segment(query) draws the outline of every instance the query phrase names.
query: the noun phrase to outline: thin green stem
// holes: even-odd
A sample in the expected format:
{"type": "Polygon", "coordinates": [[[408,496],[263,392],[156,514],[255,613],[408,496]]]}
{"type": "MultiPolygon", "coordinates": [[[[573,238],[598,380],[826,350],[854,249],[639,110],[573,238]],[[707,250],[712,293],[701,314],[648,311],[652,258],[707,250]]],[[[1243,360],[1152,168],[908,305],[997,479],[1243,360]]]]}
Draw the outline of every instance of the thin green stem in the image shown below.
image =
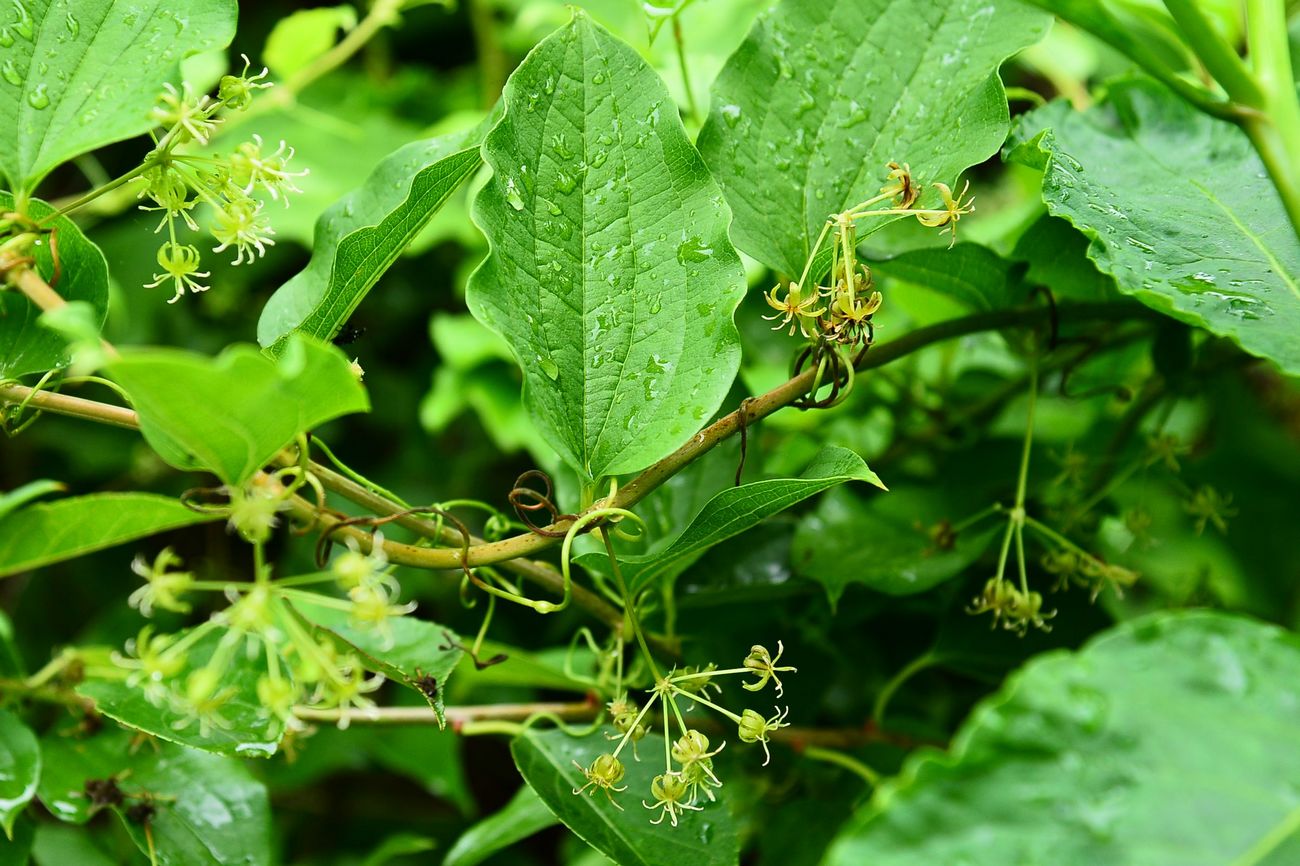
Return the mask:
{"type": "Polygon", "coordinates": [[[881,774],[859,760],[840,751],[814,746],[807,746],[801,751],[804,756],[812,759],[841,766],[863,779],[868,785],[874,788],[878,785],[881,779],[881,774]]]}
{"type": "Polygon", "coordinates": [[[1027,484],[1034,430],[1038,393],[1038,373],[1037,360],[1032,359],[1030,368],[1026,428],[1023,444],[1017,484],[1015,508],[1023,512],[1026,500],[1027,484]]]}
{"type": "Polygon", "coordinates": [[[914,659],[897,672],[880,690],[873,704],[872,719],[878,725],[882,725],[886,710],[893,697],[899,689],[903,685],[918,673],[931,667],[938,663],[939,658],[930,650],[914,659]]]}
{"type": "Polygon", "coordinates": [[[1184,39],[1209,72],[1233,101],[1256,108],[1263,108],[1263,93],[1257,80],[1253,77],[1237,52],[1216,29],[1196,0],[1164,0],[1164,4],[1174,19],[1184,39]]]}
{"type": "Polygon", "coordinates": [[[671,23],[678,62],[683,85],[685,91],[689,116],[694,122],[699,122],[701,117],[694,94],[689,73],[688,64],[681,25],[679,15],[673,14],[671,23]]]}
{"type": "Polygon", "coordinates": [[[142,164],[113,180],[86,193],[62,207],[54,213],[42,218],[39,222],[44,223],[51,221],[58,217],[65,216],[104,195],[126,184],[142,175],[155,164],[152,160],[146,159],[142,164]]]}
{"type": "Polygon", "coordinates": [[[1285,8],[1279,0],[1247,0],[1247,36],[1250,64],[1263,95],[1262,110],[1246,116],[1240,121],[1265,165],[1283,201],[1296,233],[1300,237],[1300,109],[1292,67],[1285,8]]]}
{"type": "Polygon", "coordinates": [[[660,681],[661,675],[643,633],[636,610],[636,600],[629,592],[614,550],[609,532],[601,530],[600,535],[605,547],[612,571],[624,603],[626,616],[630,623],[638,644],[656,682],[660,681]]]}
{"type": "Polygon", "coordinates": [[[701,695],[687,691],[676,686],[672,686],[672,691],[681,695],[692,702],[699,703],[712,709],[722,714],[737,724],[741,723],[741,717],[737,714],[705,698],[701,695]]]}
{"type": "Polygon", "coordinates": [[[617,758],[620,753],[654,703],[658,696],[658,692],[651,692],[650,697],[645,705],[640,711],[632,723],[625,732],[618,745],[613,752],[613,757],[617,758]]]}

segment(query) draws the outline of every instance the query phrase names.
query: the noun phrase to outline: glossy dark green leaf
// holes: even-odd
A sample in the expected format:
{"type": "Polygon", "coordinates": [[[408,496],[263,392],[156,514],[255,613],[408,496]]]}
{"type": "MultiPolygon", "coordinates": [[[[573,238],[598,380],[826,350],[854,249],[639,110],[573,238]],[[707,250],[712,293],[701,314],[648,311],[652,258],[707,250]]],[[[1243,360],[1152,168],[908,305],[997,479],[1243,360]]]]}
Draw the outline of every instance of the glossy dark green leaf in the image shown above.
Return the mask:
{"type": "Polygon", "coordinates": [[[1144,78],[1110,83],[1107,101],[1081,114],[1058,101],[1025,117],[1016,132],[1023,144],[1012,151],[1012,158],[1045,164],[1043,195],[1051,213],[1066,219],[1091,238],[1088,254],[1101,270],[1115,278],[1121,290],[1159,312],[1234,340],[1248,353],[1274,361],[1285,373],[1300,374],[1300,252],[1300,245],[1277,192],[1248,138],[1237,126],[1199,112],[1159,84],[1144,78]]]}
{"type": "Polygon", "coordinates": [[[385,866],[396,858],[428,852],[436,848],[436,841],[430,838],[407,833],[402,833],[387,838],[378,846],[362,861],[361,866],[385,866]]]}
{"type": "Polygon", "coordinates": [[[471,826],[457,840],[444,859],[443,866],[476,866],[493,854],[560,822],[532,788],[524,785],[501,810],[471,826]]]}
{"type": "Polygon", "coordinates": [[[248,345],[233,345],[214,358],[174,349],[128,349],[108,366],[114,378],[125,388],[139,414],[141,428],[147,440],[167,462],[179,468],[203,467],[230,485],[240,485],[297,435],[340,415],[369,410],[368,396],[343,353],[333,346],[300,336],[289,341],[285,352],[275,361],[248,345]]]}
{"type": "Polygon", "coordinates": [[[1066,299],[1080,301],[1114,301],[1121,298],[1113,278],[1101,272],[1087,255],[1088,239],[1065,220],[1045,214],[1022,233],[1010,257],[1027,265],[1025,280],[1028,285],[1040,285],[1048,288],[1056,299],[1066,299]]]}
{"type": "Polygon", "coordinates": [[[74,863],[78,866],[121,866],[121,860],[110,855],[99,842],[104,834],[91,831],[77,827],[51,823],[43,823],[37,826],[32,847],[33,862],[39,866],[60,866],[74,863]]]}
{"type": "Polygon", "coordinates": [[[647,756],[663,756],[663,738],[649,735],[639,745],[646,757],[642,761],[627,760],[624,782],[629,789],[618,797],[623,809],[616,808],[601,793],[576,795],[572,792],[586,782],[574,762],[588,767],[598,755],[611,751],[603,730],[578,739],[557,730],[543,731],[531,729],[512,740],[511,751],[523,778],[551,811],[573,832],[620,866],[735,866],[738,862],[738,827],[727,806],[727,787],[720,789],[718,802],[704,805],[702,812],[687,812],[676,828],[666,820],[656,825],[650,823],[655,814],[643,807],[641,800],[648,799],[651,779],[663,770],[663,764],[647,756]]]}
{"type": "MultiPolygon", "coordinates": [[[[21,819],[15,824],[11,839],[0,835],[0,866],[28,866],[35,835],[36,825],[29,819],[21,819]]],[[[86,866],[94,866],[93,863],[86,866]]]]}
{"type": "Polygon", "coordinates": [[[950,513],[951,503],[927,490],[903,488],[884,496],[860,497],[852,491],[836,491],[822,500],[817,509],[800,521],[790,554],[796,571],[823,584],[832,603],[836,603],[849,584],[857,583],[892,596],[923,592],[960,574],[985,551],[998,532],[987,524],[959,533],[950,547],[933,534],[943,521],[966,516],[950,513]]]}
{"type": "MultiPolygon", "coordinates": [[[[760,18],[713,85],[710,116],[700,136],[700,149],[736,214],[732,234],[743,251],[784,274],[798,275],[827,217],[874,195],[883,184],[890,160],[909,163],[917,183],[953,182],[958,173],[995,153],[1008,132],[1008,110],[997,68],[1009,56],[1039,40],[1046,30],[1050,17],[1015,0],[785,0],[760,18]]],[[[863,222],[860,235],[885,225],[887,218],[863,222]]]]}
{"type": "MultiPolygon", "coordinates": [[[[78,693],[93,700],[98,712],[126,726],[181,745],[225,755],[268,757],[276,752],[285,725],[280,719],[265,712],[256,688],[258,680],[266,671],[266,659],[261,651],[251,659],[244,651],[240,637],[240,645],[225,668],[218,688],[234,690],[219,711],[220,718],[207,723],[164,700],[154,703],[146,695],[142,684],[129,684],[124,680],[90,679],[77,686],[78,693]]],[[[223,634],[215,631],[200,639],[187,653],[187,672],[203,667],[216,650],[223,634]]],[[[186,673],[181,673],[177,680],[183,684],[186,673]]]]}
{"type": "Polygon", "coordinates": [[[7,176],[9,188],[31,190],[54,166],[97,147],[141,134],[155,126],[149,115],[166,83],[180,85],[180,62],[189,55],[228,45],[234,34],[237,8],[235,0],[189,0],[183,7],[161,0],[12,0],[0,18],[0,73],[0,172],[7,176]]]}
{"type": "Polygon", "coordinates": [[[588,478],[638,471],[671,451],[698,429],[721,403],[739,364],[739,341],[731,318],[745,290],[742,266],[726,235],[731,212],[684,131],[676,107],[659,77],[636,53],[578,11],[570,24],[540,43],[512,75],[504,94],[505,114],[485,140],[483,153],[496,175],[475,200],[475,218],[493,247],[470,282],[467,299],[474,316],[507,339],[524,370],[525,402],[544,437],[574,469],[588,478]]]}
{"type": "MultiPolygon", "coordinates": [[[[102,326],[108,307],[108,271],[104,256],[97,246],[87,239],[76,224],[63,216],[49,222],[55,232],[30,248],[36,270],[67,301],[84,301],[92,306],[96,326],[102,326]],[[48,237],[55,237],[55,247],[53,251],[48,237]],[[53,253],[57,252],[59,265],[55,267],[53,253]]],[[[58,334],[38,324],[41,310],[19,291],[0,291],[0,378],[14,378],[66,366],[70,361],[67,341],[58,334]]],[[[53,214],[54,208],[39,199],[28,202],[28,214],[36,220],[53,214]]],[[[12,210],[15,201],[10,193],[0,191],[0,213],[12,210]]],[[[7,87],[0,82],[0,95],[7,87]]]]}
{"type": "Polygon", "coordinates": [[[112,808],[141,852],[150,850],[143,826],[127,814],[132,806],[149,802],[154,808],[148,824],[161,866],[270,866],[272,859],[270,808],[266,790],[238,760],[161,742],[133,748],[131,735],[112,726],[89,738],[50,734],[40,744],[50,771],[42,781],[39,795],[42,803],[57,817],[78,824],[88,820],[88,799],[84,793],[86,781],[114,778],[127,798],[122,807],[112,808]]]}
{"type": "Polygon", "coordinates": [[[0,578],[177,528],[217,520],[220,516],[195,512],[174,499],[147,493],[100,493],[31,505],[0,519],[0,578]]]}
{"type": "Polygon", "coordinates": [[[7,711],[0,709],[0,826],[8,839],[13,840],[15,821],[34,797],[41,771],[41,757],[36,736],[18,717],[7,711]]]}
{"type": "Polygon", "coordinates": [[[910,251],[872,265],[874,271],[889,277],[936,291],[975,311],[985,311],[1005,308],[1022,301],[1027,293],[1014,264],[985,247],[971,243],[960,243],[950,249],[924,248],[910,251]]]}
{"type": "Polygon", "coordinates": [[[296,603],[303,617],[313,625],[329,632],[344,650],[357,652],[365,667],[416,690],[438,714],[440,726],[445,727],[443,692],[448,678],[459,662],[463,653],[456,635],[442,625],[410,616],[394,617],[386,625],[387,633],[378,629],[359,626],[351,622],[347,612],[322,606],[296,603]],[[420,686],[419,681],[430,676],[437,685],[432,694],[420,686]]]}
{"type": "Polygon", "coordinates": [[[1300,734],[1295,683],[1300,682],[1300,641],[1291,633],[1247,619],[1215,612],[1164,612],[1114,628],[1075,652],[1053,652],[1031,662],[977,708],[956,736],[949,754],[926,750],[910,757],[898,777],[881,786],[873,800],[841,834],[826,862],[831,866],[913,866],[917,863],[1046,866],[1095,866],[1099,864],[1277,866],[1291,862],[1300,833],[1300,754],[1292,746],[1300,734]]]}
{"type": "MultiPolygon", "coordinates": [[[[884,489],[883,483],[856,453],[837,446],[828,446],[818,454],[800,477],[762,480],[724,489],[712,497],[679,535],[660,550],[651,553],[620,559],[630,590],[637,592],[661,580],[670,579],[685,569],[709,548],[814,495],[851,480],[863,481],[884,489]]],[[[601,554],[587,554],[580,562],[597,562],[601,554]]]]}
{"type": "Polygon", "coordinates": [[[482,135],[481,127],[468,133],[457,133],[410,143],[397,150],[379,164],[363,185],[324,212],[317,224],[312,257],[306,268],[280,288],[265,305],[258,324],[258,342],[278,356],[285,351],[287,336],[298,331],[326,341],[333,338],[384,273],[451,196],[482,165],[477,145],[482,135]]]}

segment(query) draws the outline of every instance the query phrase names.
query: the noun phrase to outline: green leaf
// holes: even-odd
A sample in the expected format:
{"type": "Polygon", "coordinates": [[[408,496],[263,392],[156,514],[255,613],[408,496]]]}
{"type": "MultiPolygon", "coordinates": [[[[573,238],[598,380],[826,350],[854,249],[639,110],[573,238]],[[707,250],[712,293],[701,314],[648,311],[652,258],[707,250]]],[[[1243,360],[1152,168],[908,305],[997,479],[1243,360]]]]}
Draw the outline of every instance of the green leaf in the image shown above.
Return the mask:
{"type": "Polygon", "coordinates": [[[463,653],[455,634],[441,625],[409,616],[391,618],[387,623],[388,633],[352,624],[347,611],[301,602],[294,602],[302,617],[316,628],[329,633],[344,651],[358,653],[361,663],[369,670],[379,673],[420,693],[437,714],[440,726],[445,728],[443,693],[449,676],[459,662],[463,653]],[[431,695],[417,682],[426,677],[433,677],[437,689],[431,695]]]}
{"type": "Polygon", "coordinates": [[[560,822],[531,787],[523,786],[501,810],[471,826],[457,840],[443,861],[443,866],[476,866],[493,854],[560,822]]]}
{"type": "Polygon", "coordinates": [[[11,491],[0,494],[0,521],[10,514],[28,503],[51,493],[64,491],[68,488],[62,482],[46,479],[27,483],[11,491]]]}
{"type": "Polygon", "coordinates": [[[155,125],[149,115],[165,83],[180,84],[180,61],[191,55],[228,45],[234,34],[237,8],[234,0],[191,0],[182,7],[163,0],[12,0],[0,21],[0,46],[5,46],[0,71],[0,172],[7,177],[10,188],[30,191],[54,166],[95,148],[144,133],[155,125]]]}
{"type": "Polygon", "coordinates": [[[976,311],[988,311],[1007,308],[1025,299],[1026,291],[1015,264],[986,248],[974,243],[960,243],[950,249],[924,248],[910,251],[872,265],[874,271],[889,277],[936,291],[976,311]]]}
{"type": "Polygon", "coordinates": [[[986,526],[961,532],[951,547],[944,549],[929,533],[942,521],[965,515],[952,515],[949,501],[921,487],[894,491],[886,498],[875,496],[865,499],[848,491],[837,491],[823,499],[816,510],[801,520],[792,545],[791,559],[796,571],[821,583],[834,605],[850,583],[860,583],[875,591],[897,596],[923,592],[960,574],[982,555],[999,530],[986,526]]]}
{"type": "MultiPolygon", "coordinates": [[[[30,249],[37,273],[53,286],[65,300],[88,302],[94,310],[96,327],[102,326],[108,307],[108,273],[106,261],[98,247],[86,238],[77,225],[64,216],[50,220],[59,262],[56,270],[49,241],[44,239],[30,249]]],[[[37,324],[42,311],[19,291],[0,291],[0,378],[12,378],[66,366],[70,361],[67,341],[58,334],[37,324]]],[[[54,213],[55,209],[45,202],[33,199],[28,202],[28,215],[34,219],[42,219],[54,213]]],[[[14,208],[13,195],[0,191],[0,214],[14,208]]],[[[5,85],[0,84],[0,94],[5,93],[5,85]]]]}
{"type": "Polygon", "coordinates": [[[1058,300],[1065,298],[1080,301],[1117,301],[1120,297],[1113,278],[1101,272],[1087,256],[1088,239],[1064,220],[1044,214],[1020,236],[1011,255],[1016,261],[1026,263],[1025,282],[1030,285],[1041,285],[1049,288],[1058,300]]]}
{"type": "Polygon", "coordinates": [[[171,498],[145,493],[103,493],[63,499],[55,502],[32,505],[0,519],[0,578],[173,529],[220,519],[218,515],[197,513],[171,498]]]}
{"type": "MultiPolygon", "coordinates": [[[[741,250],[784,274],[798,275],[828,216],[874,196],[885,180],[888,161],[909,162],[917,183],[954,182],[956,174],[998,151],[1009,126],[1007,105],[997,70],[1004,59],[1043,37],[1051,17],[1011,0],[786,0],[758,19],[744,44],[732,56],[713,86],[711,113],[699,137],[700,149],[737,215],[731,232],[741,250]]],[[[887,217],[860,222],[862,236],[888,223],[887,217]]]]}
{"type": "MultiPolygon", "coordinates": [[[[659,580],[670,579],[683,571],[710,547],[742,532],[809,497],[850,480],[864,481],[885,489],[879,478],[856,453],[837,446],[826,446],[798,478],[767,479],[725,489],[711,498],[678,536],[658,551],[619,560],[631,592],[638,592],[659,580]]],[[[578,562],[596,564],[605,554],[586,554],[578,562]]]]}
{"type": "Polygon", "coordinates": [[[0,709],[0,825],[9,839],[14,840],[14,823],[35,795],[41,772],[41,756],[36,735],[12,713],[0,709]]]}
{"type": "MultiPolygon", "coordinates": [[[[11,839],[0,837],[0,866],[28,866],[35,836],[36,826],[30,819],[23,819],[15,825],[11,839]]],[[[92,863],[85,866],[93,866],[92,863]]]]}
{"type": "Polygon", "coordinates": [[[919,863],[1077,866],[1128,863],[1156,866],[1282,864],[1281,847],[1295,853],[1300,812],[1295,791],[1300,772],[1295,684],[1300,676],[1300,641],[1292,634],[1249,620],[1211,612],[1160,613],[1110,630],[1076,652],[1055,652],[1034,659],[977,709],[956,736],[949,754],[927,751],[910,756],[898,778],[886,783],[838,840],[826,862],[832,866],[912,866],[919,863]]]}
{"type": "Polygon", "coordinates": [[[258,323],[258,342],[278,355],[285,351],[287,336],[296,331],[325,340],[333,339],[378,280],[464,181],[482,164],[477,145],[482,136],[482,127],[474,130],[413,142],[395,151],[375,168],[364,184],[328,209],[317,222],[312,257],[306,268],[281,287],[266,304],[258,323]]]}
{"type": "Polygon", "coordinates": [[[141,429],[149,443],[170,464],[179,468],[205,467],[230,485],[240,485],[299,434],[340,415],[369,410],[366,394],[345,356],[335,347],[300,336],[290,340],[283,355],[275,361],[248,345],[232,345],[215,358],[173,349],[126,349],[109,367],[114,378],[127,391],[140,417],[141,429]]]}
{"type": "Polygon", "coordinates": [[[366,858],[360,866],[384,866],[395,858],[407,855],[427,852],[433,850],[436,846],[436,840],[408,833],[394,834],[386,839],[373,851],[366,858]]]}
{"type": "Polygon", "coordinates": [[[1121,291],[1176,319],[1233,339],[1248,353],[1272,360],[1291,375],[1300,372],[1300,245],[1275,188],[1246,135],[1236,125],[1200,113],[1153,80],[1131,79],[1110,84],[1107,102],[1081,114],[1058,102],[1026,116],[1016,133],[1023,142],[1009,158],[1031,162],[1046,158],[1042,193],[1051,214],[1063,217],[1092,239],[1088,253],[1102,271],[1116,278],[1121,291]]]}
{"type": "MultiPolygon", "coordinates": [[[[654,814],[642,807],[641,799],[648,798],[652,778],[664,768],[653,759],[625,761],[627,792],[614,795],[625,809],[618,809],[600,793],[576,795],[572,792],[586,782],[574,762],[588,767],[598,755],[611,751],[603,730],[578,739],[558,730],[543,731],[531,729],[513,739],[511,750],[520,773],[544,803],[570,830],[620,866],[735,866],[738,862],[738,834],[735,822],[727,807],[727,787],[720,790],[718,802],[704,804],[702,812],[687,812],[675,829],[667,820],[657,825],[651,823],[654,814]]],[[[647,755],[663,755],[663,737],[648,735],[640,745],[647,755]]]]}
{"type": "Polygon", "coordinates": [[[277,21],[268,38],[261,58],[277,77],[287,77],[307,66],[334,46],[339,29],[349,31],[357,25],[356,9],[348,4],[299,10],[277,21]]]}
{"type": "Polygon", "coordinates": [[[42,780],[38,796],[53,815],[71,823],[85,823],[90,817],[88,800],[84,792],[86,781],[116,778],[127,799],[123,807],[113,808],[135,844],[145,854],[150,849],[142,825],[130,820],[125,811],[143,801],[155,806],[149,825],[160,866],[269,866],[272,862],[269,803],[265,787],[251,775],[240,761],[166,743],[151,743],[135,749],[132,735],[112,727],[86,739],[52,733],[41,740],[41,748],[49,771],[42,780]]]}
{"type": "MultiPolygon", "coordinates": [[[[180,745],[224,755],[268,757],[275,753],[285,729],[282,720],[266,713],[255,686],[267,668],[263,649],[251,658],[244,651],[243,639],[234,632],[226,632],[240,641],[223,670],[220,689],[233,688],[230,698],[219,708],[220,719],[205,725],[199,719],[178,709],[169,701],[151,702],[142,683],[128,684],[126,680],[88,679],[76,688],[78,693],[94,701],[97,711],[125,726],[180,745]]],[[[181,684],[189,672],[203,667],[216,651],[224,635],[214,631],[198,640],[187,653],[187,668],[176,679],[181,684]]]]}
{"type": "Polygon", "coordinates": [[[727,237],[730,211],[686,134],[664,84],[635,52],[577,11],[571,23],[539,44],[512,75],[504,91],[505,115],[486,138],[482,153],[496,174],[475,199],[474,217],[491,242],[491,252],[469,282],[468,303],[475,317],[506,338],[523,367],[525,402],[547,442],[587,478],[638,471],[673,450],[719,407],[739,366],[739,339],[731,319],[746,288],[741,264],[727,237]]]}
{"type": "Polygon", "coordinates": [[[121,860],[110,856],[96,840],[105,834],[53,823],[42,823],[36,826],[32,850],[33,861],[40,866],[58,866],[75,863],[79,866],[121,866],[121,860]]]}

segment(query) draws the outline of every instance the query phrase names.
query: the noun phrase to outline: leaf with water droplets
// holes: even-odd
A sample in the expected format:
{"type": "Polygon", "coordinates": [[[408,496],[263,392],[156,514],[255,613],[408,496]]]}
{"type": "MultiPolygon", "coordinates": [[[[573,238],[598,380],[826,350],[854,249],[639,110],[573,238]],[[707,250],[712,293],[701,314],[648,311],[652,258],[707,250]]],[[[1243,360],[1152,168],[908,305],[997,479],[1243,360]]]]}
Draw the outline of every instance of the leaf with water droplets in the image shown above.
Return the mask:
{"type": "Polygon", "coordinates": [[[0,710],[0,826],[9,840],[14,838],[14,823],[35,795],[41,768],[41,757],[35,735],[18,717],[7,711],[0,710]]]}
{"type": "MultiPolygon", "coordinates": [[[[633,760],[630,747],[619,754],[627,771],[622,783],[629,790],[614,795],[622,810],[609,801],[601,791],[573,794],[585,781],[575,762],[587,768],[600,754],[612,752],[614,744],[605,738],[614,728],[607,727],[581,738],[556,730],[531,729],[513,739],[511,748],[515,763],[527,783],[546,805],[569,829],[620,866],[735,866],[738,862],[738,828],[727,803],[730,789],[726,784],[715,793],[719,801],[711,803],[701,798],[703,811],[685,811],[674,828],[667,819],[656,825],[650,822],[658,814],[643,807],[642,800],[651,800],[650,787],[652,778],[663,771],[664,742],[660,735],[648,735],[639,745],[643,760],[633,760]]],[[[710,733],[715,745],[724,738],[710,733]]]]}
{"type": "Polygon", "coordinates": [[[50,170],[83,152],[146,132],[154,125],[149,113],[166,83],[180,84],[180,62],[190,55],[227,46],[235,32],[236,0],[190,0],[183,4],[157,0],[11,0],[0,9],[0,42],[5,60],[0,65],[0,169],[10,189],[31,191],[50,170]]]}
{"type": "Polygon", "coordinates": [[[258,322],[258,342],[276,356],[284,351],[290,334],[301,332],[326,341],[335,337],[374,285],[455,192],[481,165],[478,146],[485,128],[416,141],[399,148],[381,162],[361,186],[330,207],[317,222],[311,260],[305,268],[277,290],[264,307],[258,322]]]}
{"type": "Polygon", "coordinates": [[[1119,289],[1159,312],[1236,341],[1248,353],[1274,361],[1287,373],[1300,376],[1300,245],[1277,192],[1246,135],[1235,125],[1198,112],[1155,81],[1133,78],[1109,85],[1107,102],[1080,114],[1061,101],[1029,114],[1018,125],[1009,157],[1044,169],[1043,196],[1051,213],[1067,219],[1091,239],[1088,254],[1101,270],[1117,279],[1119,289]]]}
{"type": "Polygon", "coordinates": [[[636,53],[578,11],[570,24],[538,45],[510,78],[504,94],[505,116],[487,137],[482,152],[496,175],[477,197],[474,216],[491,241],[491,253],[469,283],[468,302],[474,315],[508,341],[525,371],[525,402],[549,443],[582,474],[591,477],[637,471],[679,446],[723,400],[739,364],[739,342],[732,316],[746,288],[742,268],[726,234],[731,214],[683,128],[663,82],[636,53]]]}
{"type": "MultiPolygon", "coordinates": [[[[85,236],[73,221],[64,216],[48,222],[55,232],[58,261],[56,266],[53,249],[48,239],[38,240],[29,250],[36,271],[60,292],[65,300],[86,302],[94,310],[94,326],[101,326],[107,314],[109,289],[107,264],[100,249],[85,236]]],[[[39,322],[41,310],[20,291],[0,291],[0,378],[13,378],[65,366],[71,362],[67,339],[39,322]]],[[[44,201],[30,199],[27,214],[36,219],[45,219],[56,211],[44,201]]],[[[0,191],[0,213],[11,211],[14,205],[13,195],[0,191]]]]}
{"type": "Polygon", "coordinates": [[[140,851],[148,855],[151,845],[142,822],[131,820],[130,809],[143,803],[154,806],[148,824],[158,863],[167,866],[268,866],[273,862],[270,811],[266,787],[237,759],[219,756],[163,742],[133,743],[133,737],[110,723],[97,734],[85,738],[50,732],[40,743],[46,766],[37,793],[43,805],[58,819],[79,825],[89,820],[85,781],[115,777],[128,798],[122,806],[111,807],[140,851]]]}
{"type": "Polygon", "coordinates": [[[1115,627],[1075,652],[1056,652],[1034,659],[972,713],[946,755],[928,749],[909,758],[896,778],[882,785],[837,840],[826,861],[829,866],[914,866],[920,864],[1095,866],[1120,863],[1166,866],[1293,863],[1300,823],[1300,757],[1296,683],[1300,681],[1300,642],[1295,635],[1239,616],[1197,611],[1160,613],[1115,627]]]}
{"type": "MultiPolygon", "coordinates": [[[[1008,132],[1008,108],[997,70],[1004,59],[1041,38],[1051,18],[1014,0],[786,0],[756,22],[744,44],[734,53],[713,86],[711,114],[699,138],[700,149],[737,216],[731,233],[742,250],[785,274],[798,275],[827,216],[875,195],[885,180],[889,161],[908,162],[918,183],[953,182],[955,174],[995,153],[1008,132]]],[[[860,235],[878,229],[886,220],[863,221],[860,235]]]]}

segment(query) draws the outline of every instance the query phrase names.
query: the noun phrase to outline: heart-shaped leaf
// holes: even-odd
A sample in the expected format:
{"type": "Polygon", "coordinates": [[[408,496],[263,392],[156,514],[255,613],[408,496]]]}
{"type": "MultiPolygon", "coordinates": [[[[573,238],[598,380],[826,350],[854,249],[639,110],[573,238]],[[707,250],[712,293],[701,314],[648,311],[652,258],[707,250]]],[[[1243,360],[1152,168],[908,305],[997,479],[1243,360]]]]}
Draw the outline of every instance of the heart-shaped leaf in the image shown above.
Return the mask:
{"type": "Polygon", "coordinates": [[[1106,102],[1080,114],[1058,101],[1023,118],[1016,134],[1024,143],[1012,150],[1009,157],[1044,168],[1043,196],[1051,213],[1067,219],[1092,239],[1087,252],[1101,270],[1115,278],[1121,291],[1174,318],[1231,338],[1252,355],[1271,359],[1289,374],[1300,374],[1300,242],[1279,197],[1249,139],[1236,125],[1202,114],[1153,80],[1133,79],[1110,83],[1106,102]]]}
{"type": "Polygon", "coordinates": [[[155,125],[149,115],[166,83],[180,84],[180,63],[186,56],[228,45],[234,34],[237,11],[235,0],[188,0],[182,5],[162,0],[13,0],[0,15],[0,169],[11,189],[31,191],[53,167],[93,148],[144,133],[155,125]]]}
{"type": "Polygon", "coordinates": [[[525,403],[548,442],[586,478],[638,471],[673,450],[720,406],[739,364],[739,340],[731,318],[745,291],[744,272],[726,234],[731,212],[687,136],[663,82],[636,52],[577,11],[571,23],[539,44],[512,75],[504,92],[505,115],[486,138],[482,153],[496,175],[476,198],[474,215],[491,242],[491,253],[471,279],[467,299],[474,316],[507,339],[525,371],[525,403]]]}
{"type": "Polygon", "coordinates": [[[273,361],[251,346],[234,345],[215,358],[173,349],[126,349],[108,367],[131,398],[146,439],[168,463],[179,468],[206,468],[230,485],[240,485],[297,435],[340,415],[369,410],[367,395],[345,356],[336,348],[296,334],[281,357],[273,361]]]}
{"type": "Polygon", "coordinates": [[[826,861],[830,866],[911,866],[927,864],[1090,866],[1127,863],[1161,866],[1290,863],[1298,849],[1300,757],[1296,683],[1300,681],[1300,643],[1294,635],[1247,619],[1209,612],[1159,613],[1105,632],[1076,653],[1056,652],[1037,657],[977,709],[956,736],[948,755],[927,750],[910,757],[897,778],[883,785],[837,841],[826,861]]]}
{"type": "MultiPolygon", "coordinates": [[[[1009,128],[1007,102],[997,70],[1004,59],[1043,37],[1051,17],[1016,0],[784,0],[756,22],[744,44],[732,56],[713,86],[710,116],[700,135],[699,148],[736,214],[732,234],[742,250],[782,273],[798,276],[827,217],[874,195],[884,182],[889,161],[910,163],[916,183],[952,182],[961,171],[997,152],[1009,128]]],[[[882,226],[884,219],[862,222],[860,236],[882,226]]]]}
{"type": "MultiPolygon", "coordinates": [[[[48,222],[52,231],[30,248],[36,270],[66,301],[86,301],[94,311],[94,325],[102,326],[108,307],[108,273],[106,261],[100,249],[85,237],[77,225],[65,217],[59,217],[48,222]]],[[[67,342],[61,335],[37,323],[42,311],[19,291],[0,291],[0,378],[14,378],[65,366],[70,362],[67,342]]],[[[41,220],[54,213],[54,208],[42,201],[33,199],[28,202],[28,215],[33,219],[41,220]]],[[[14,205],[13,195],[0,191],[0,212],[11,211],[14,205]]]]}

